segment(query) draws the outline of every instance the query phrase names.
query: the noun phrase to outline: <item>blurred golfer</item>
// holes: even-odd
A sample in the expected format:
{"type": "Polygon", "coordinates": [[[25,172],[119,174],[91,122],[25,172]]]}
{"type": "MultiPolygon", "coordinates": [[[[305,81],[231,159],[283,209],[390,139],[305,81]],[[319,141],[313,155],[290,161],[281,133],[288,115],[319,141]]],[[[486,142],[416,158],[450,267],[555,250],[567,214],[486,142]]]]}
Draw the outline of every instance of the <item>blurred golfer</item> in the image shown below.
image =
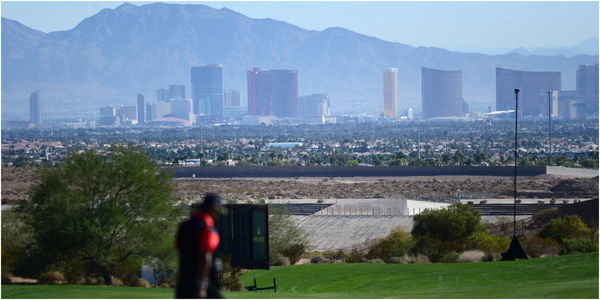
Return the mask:
{"type": "Polygon", "coordinates": [[[179,273],[178,282],[176,288],[176,298],[223,298],[220,289],[218,277],[219,268],[222,269],[222,265],[217,257],[216,252],[219,245],[220,239],[219,235],[215,229],[214,225],[219,216],[227,212],[223,206],[221,199],[217,194],[211,193],[207,193],[203,198],[203,202],[198,204],[192,205],[192,211],[190,219],[182,223],[179,227],[176,239],[176,243],[180,258],[179,265],[179,273]]]}

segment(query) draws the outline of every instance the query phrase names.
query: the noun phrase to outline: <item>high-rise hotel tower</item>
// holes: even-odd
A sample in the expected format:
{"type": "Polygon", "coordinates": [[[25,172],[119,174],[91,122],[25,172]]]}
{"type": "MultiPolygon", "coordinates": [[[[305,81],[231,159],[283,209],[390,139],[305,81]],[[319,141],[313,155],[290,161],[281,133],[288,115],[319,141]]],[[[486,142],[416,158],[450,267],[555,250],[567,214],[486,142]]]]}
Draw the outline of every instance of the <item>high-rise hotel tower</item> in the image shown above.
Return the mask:
{"type": "Polygon", "coordinates": [[[397,78],[398,68],[386,68],[383,74],[383,83],[384,105],[384,117],[389,117],[391,118],[396,117],[397,111],[397,99],[398,87],[397,78]]]}
{"type": "Polygon", "coordinates": [[[450,71],[427,68],[422,68],[422,114],[423,118],[449,117],[463,116],[465,112],[464,110],[463,87],[463,80],[462,71],[450,71]]]}

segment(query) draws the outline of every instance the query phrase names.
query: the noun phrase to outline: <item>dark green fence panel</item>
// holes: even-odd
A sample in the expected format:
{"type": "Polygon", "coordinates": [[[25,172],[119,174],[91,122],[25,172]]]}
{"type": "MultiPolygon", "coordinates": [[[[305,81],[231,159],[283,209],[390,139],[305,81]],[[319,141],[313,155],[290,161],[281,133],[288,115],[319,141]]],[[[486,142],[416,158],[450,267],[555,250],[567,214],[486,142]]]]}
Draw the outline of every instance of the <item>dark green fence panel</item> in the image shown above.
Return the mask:
{"type": "Polygon", "coordinates": [[[268,210],[267,205],[237,204],[226,205],[229,214],[221,216],[216,225],[221,237],[221,242],[219,250],[220,254],[231,255],[232,266],[248,269],[269,269],[268,210]]]}

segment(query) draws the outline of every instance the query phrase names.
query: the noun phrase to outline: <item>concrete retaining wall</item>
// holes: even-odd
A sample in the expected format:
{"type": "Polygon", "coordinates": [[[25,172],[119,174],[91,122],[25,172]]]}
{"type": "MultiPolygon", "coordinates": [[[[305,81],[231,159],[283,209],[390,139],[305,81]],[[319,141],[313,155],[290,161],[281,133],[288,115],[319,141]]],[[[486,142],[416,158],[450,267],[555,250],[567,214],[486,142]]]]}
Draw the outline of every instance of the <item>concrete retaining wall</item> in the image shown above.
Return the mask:
{"type": "MultiPolygon", "coordinates": [[[[505,166],[495,167],[417,167],[413,166],[393,167],[337,166],[285,166],[281,167],[259,166],[247,166],[225,167],[218,166],[216,167],[183,167],[165,168],[171,171],[176,178],[223,178],[246,177],[384,177],[407,176],[459,176],[463,175],[474,176],[514,176],[514,168],[505,166]]],[[[518,176],[534,176],[546,174],[546,169],[542,166],[523,166],[518,168],[518,176]]]]}
{"type": "Polygon", "coordinates": [[[547,166],[546,169],[546,173],[552,175],[562,175],[578,177],[594,177],[599,176],[599,171],[596,169],[573,168],[571,168],[557,166],[547,166]]]}

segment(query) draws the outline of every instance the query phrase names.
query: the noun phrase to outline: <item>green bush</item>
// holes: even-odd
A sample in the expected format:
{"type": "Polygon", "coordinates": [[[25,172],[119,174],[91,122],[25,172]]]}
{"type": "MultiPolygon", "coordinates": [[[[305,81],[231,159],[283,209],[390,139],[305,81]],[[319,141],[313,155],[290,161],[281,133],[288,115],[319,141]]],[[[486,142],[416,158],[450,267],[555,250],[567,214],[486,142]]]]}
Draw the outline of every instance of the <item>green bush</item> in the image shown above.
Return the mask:
{"type": "Polygon", "coordinates": [[[538,228],[542,227],[545,224],[549,222],[553,219],[557,217],[558,208],[550,208],[535,213],[532,217],[532,222],[535,227],[538,228]]]}
{"type": "Polygon", "coordinates": [[[280,256],[278,256],[275,261],[273,265],[276,266],[286,266],[290,265],[290,261],[288,257],[280,256]]]}
{"type": "Polygon", "coordinates": [[[580,253],[590,252],[594,252],[598,251],[598,243],[591,239],[575,239],[564,239],[562,246],[559,251],[560,255],[580,253]]]}
{"type": "Polygon", "coordinates": [[[38,282],[42,284],[60,284],[65,282],[65,278],[63,274],[59,272],[55,271],[51,271],[53,272],[47,272],[40,275],[38,279],[38,282]]]}
{"type": "Polygon", "coordinates": [[[467,247],[467,240],[472,234],[482,231],[481,219],[478,211],[471,210],[470,206],[459,203],[455,203],[445,209],[433,210],[426,209],[424,212],[414,217],[413,221],[414,225],[412,232],[413,237],[416,239],[415,252],[425,254],[434,262],[447,261],[454,256],[451,252],[463,252],[467,247]]]}
{"type": "Polygon", "coordinates": [[[18,276],[22,265],[27,264],[27,258],[30,251],[33,240],[31,230],[22,220],[24,216],[20,213],[15,211],[3,211],[1,221],[1,261],[2,273],[13,273],[18,276]]]}
{"type": "Polygon", "coordinates": [[[467,248],[474,250],[480,250],[487,254],[498,254],[503,252],[507,250],[509,246],[510,242],[510,238],[503,236],[494,235],[486,232],[477,232],[471,235],[467,240],[467,248]]]}
{"type": "Polygon", "coordinates": [[[361,252],[355,249],[345,255],[343,259],[344,262],[347,263],[363,263],[364,261],[364,254],[361,252]]]}
{"type": "Polygon", "coordinates": [[[378,258],[387,261],[391,257],[400,257],[409,253],[410,253],[415,245],[415,241],[410,234],[401,230],[393,230],[389,235],[379,240],[369,248],[367,255],[368,258],[378,258]]]}
{"type": "Polygon", "coordinates": [[[279,257],[283,256],[297,260],[307,250],[309,246],[304,230],[295,223],[291,218],[289,214],[286,210],[278,209],[269,210],[271,214],[269,217],[269,257],[271,265],[275,265],[278,261],[279,257]],[[300,253],[299,256],[295,254],[300,253]]]}
{"type": "Polygon", "coordinates": [[[550,238],[562,244],[564,239],[583,238],[588,237],[591,232],[590,230],[579,216],[575,215],[569,215],[564,217],[560,218],[553,219],[545,225],[541,232],[540,230],[539,236],[543,238],[550,238]]]}
{"type": "Polygon", "coordinates": [[[341,260],[343,259],[345,254],[344,251],[340,250],[334,251],[336,250],[329,250],[327,251],[323,251],[322,254],[324,257],[325,258],[331,260],[341,260]]]}
{"type": "Polygon", "coordinates": [[[559,250],[561,246],[555,240],[548,238],[542,238],[535,234],[531,234],[524,237],[521,241],[522,246],[525,252],[528,256],[533,258],[537,257],[554,256],[558,255],[559,250]]]}
{"type": "Polygon", "coordinates": [[[443,254],[440,260],[440,262],[446,263],[455,262],[457,261],[460,256],[460,254],[454,251],[450,251],[443,254]]]}
{"type": "Polygon", "coordinates": [[[316,264],[321,263],[325,261],[325,257],[322,255],[317,255],[313,256],[310,260],[310,261],[312,264],[316,264]]]}
{"type": "Polygon", "coordinates": [[[290,262],[290,264],[294,265],[306,251],[307,249],[307,244],[303,243],[299,243],[297,244],[293,244],[281,250],[281,254],[284,256],[289,258],[290,262]]]}

